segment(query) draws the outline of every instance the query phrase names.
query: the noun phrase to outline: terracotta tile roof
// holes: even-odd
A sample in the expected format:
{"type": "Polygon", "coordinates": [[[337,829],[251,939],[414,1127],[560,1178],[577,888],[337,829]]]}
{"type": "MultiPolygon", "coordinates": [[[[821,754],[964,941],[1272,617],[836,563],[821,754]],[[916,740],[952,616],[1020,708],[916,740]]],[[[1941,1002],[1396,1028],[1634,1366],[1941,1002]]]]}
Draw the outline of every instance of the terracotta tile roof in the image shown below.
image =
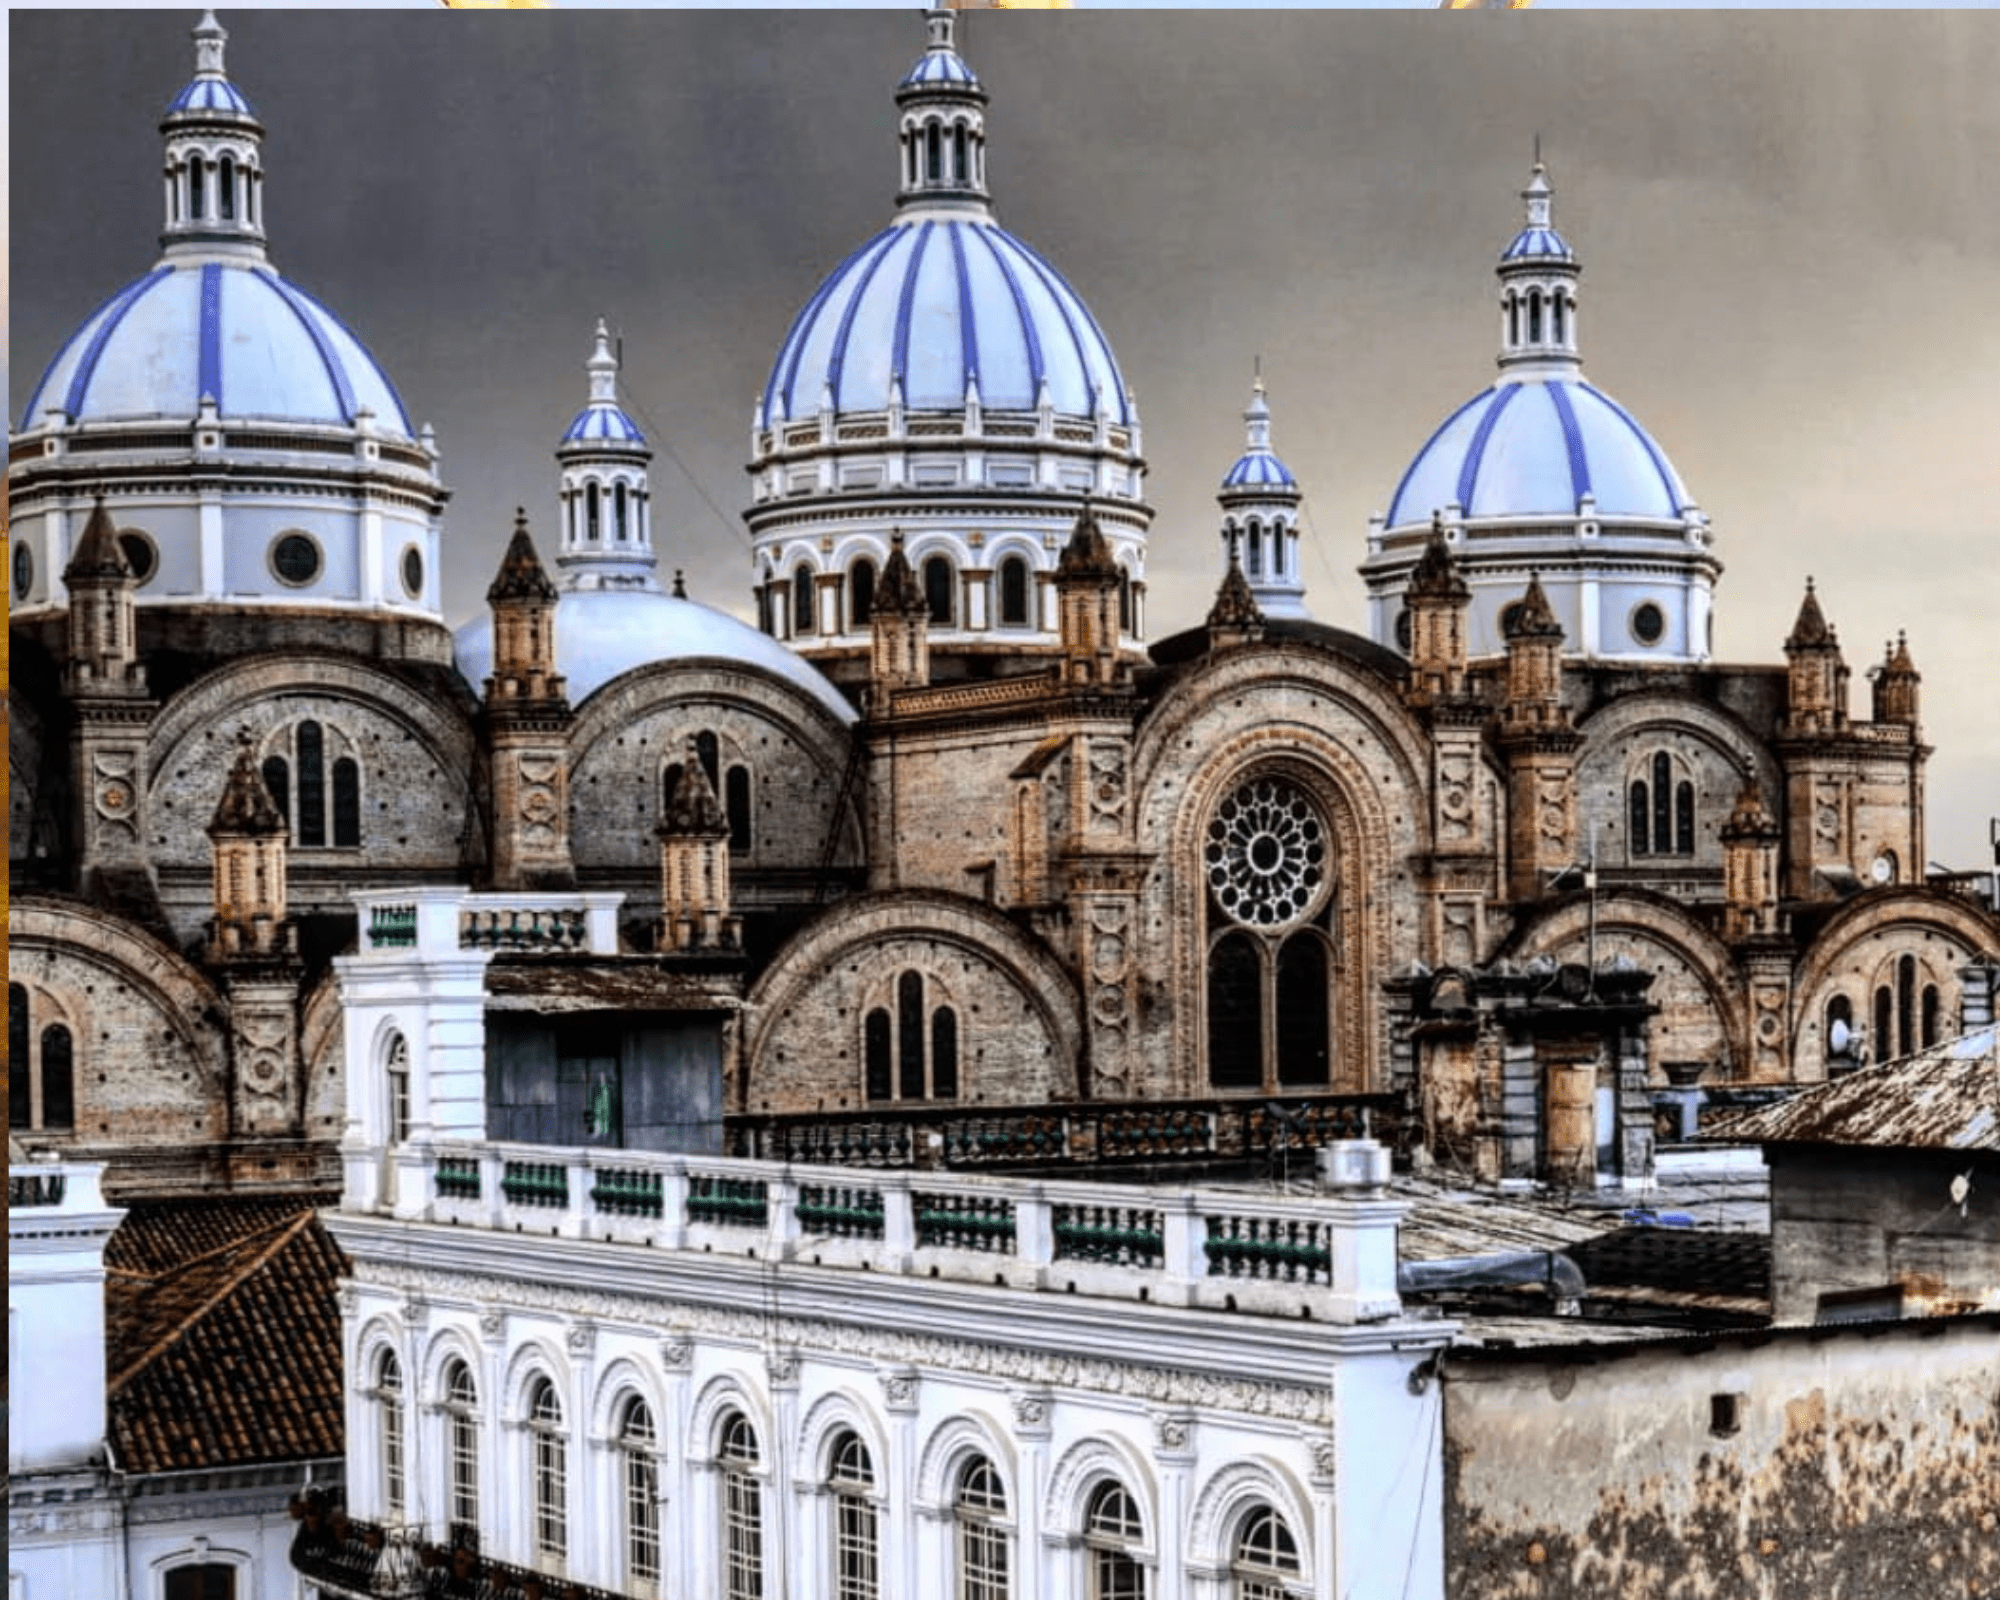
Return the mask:
{"type": "Polygon", "coordinates": [[[107,1354],[110,1433],[116,1459],[127,1472],[150,1473],[333,1457],[343,1454],[343,1390],[337,1284],[347,1265],[306,1198],[294,1197],[136,1203],[107,1248],[107,1354]]]}
{"type": "Polygon", "coordinates": [[[1798,1094],[1778,1104],[1719,1121],[1704,1130],[1705,1137],[1734,1143],[1812,1144],[1890,1148],[2000,1151],[2000,1025],[1989,1025],[1906,1058],[1865,1069],[1798,1094]]]}

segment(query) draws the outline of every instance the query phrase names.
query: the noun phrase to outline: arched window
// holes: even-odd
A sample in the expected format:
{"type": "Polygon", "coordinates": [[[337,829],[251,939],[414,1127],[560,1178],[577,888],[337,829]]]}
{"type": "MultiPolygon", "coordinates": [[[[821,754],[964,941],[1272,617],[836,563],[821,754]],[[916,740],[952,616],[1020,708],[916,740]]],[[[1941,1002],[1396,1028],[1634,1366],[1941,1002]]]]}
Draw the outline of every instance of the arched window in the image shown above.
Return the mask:
{"type": "Polygon", "coordinates": [[[10,983],[8,987],[8,1036],[9,1054],[8,1077],[9,1105],[9,1128],[16,1131],[29,1129],[33,1126],[29,1004],[27,991],[22,985],[10,983]]]}
{"type": "Polygon", "coordinates": [[[1276,983],[1277,1057],[1279,1083],[1289,1086],[1326,1086],[1330,1081],[1330,983],[1325,947],[1316,929],[1296,932],[1279,948],[1276,983]]]}
{"type": "Polygon", "coordinates": [[[601,498],[599,484],[592,482],[586,487],[586,538],[588,542],[597,543],[600,539],[601,498]]]}
{"type": "Polygon", "coordinates": [[[1133,1552],[1143,1542],[1144,1530],[1134,1499],[1122,1485],[1115,1482],[1103,1484],[1091,1497],[1085,1519],[1084,1538],[1089,1568],[1089,1600],[1146,1600],[1146,1571],[1133,1552]]]}
{"type": "Polygon", "coordinates": [[[1565,318],[1566,298],[1560,291],[1551,296],[1551,305],[1554,339],[1557,344],[1565,343],[1565,318]]]}
{"type": "Polygon", "coordinates": [[[323,847],[326,842],[326,802],[323,728],[316,720],[301,721],[296,730],[297,782],[296,843],[305,848],[323,847]]]}
{"type": "Polygon", "coordinates": [[[1119,625],[1121,632],[1129,635],[1136,632],[1132,582],[1129,570],[1121,566],[1119,570],[1119,625]]]}
{"type": "Polygon", "coordinates": [[[815,627],[814,588],[813,574],[809,566],[801,565],[795,572],[793,582],[793,632],[801,636],[813,632],[815,627]]]}
{"type": "Polygon", "coordinates": [[[235,164],[230,156],[224,155],[220,161],[218,169],[218,194],[220,217],[224,220],[234,220],[236,212],[235,198],[236,180],[235,164]]]}
{"type": "Polygon", "coordinates": [[[932,555],[924,561],[922,571],[923,585],[931,623],[939,625],[949,625],[955,616],[954,593],[956,583],[953,563],[944,555],[932,555]]]}
{"type": "Polygon", "coordinates": [[[1655,753],[1628,787],[1628,817],[1629,851],[1632,856],[1694,856],[1696,845],[1696,794],[1692,781],[1676,778],[1674,759],[1664,750],[1655,753]]]}
{"type": "Polygon", "coordinates": [[[1270,1507],[1259,1506],[1245,1518],[1231,1551],[1232,1600],[1285,1600],[1303,1573],[1296,1542],[1284,1520],[1270,1507]]]}
{"type": "Polygon", "coordinates": [[[740,1413],[730,1413],[722,1422],[717,1453],[721,1479],[723,1600],[761,1600],[764,1593],[760,1480],[757,1475],[758,1442],[749,1421],[740,1413]]]}
{"type": "Polygon", "coordinates": [[[616,541],[625,542],[629,539],[628,526],[628,492],[626,483],[620,481],[614,487],[614,527],[616,541]]]}
{"type": "Polygon", "coordinates": [[[74,1127],[74,1070],[72,1033],[63,1023],[54,1023],[44,1029],[41,1038],[41,1129],[65,1131],[74,1127]]]}
{"type": "Polygon", "coordinates": [[[863,1018],[864,1091],[869,1101],[941,1099],[958,1097],[959,1028],[957,1013],[942,994],[928,992],[923,974],[907,969],[896,979],[893,1014],[887,1005],[873,1006],[863,1018]]]}
{"type": "Polygon", "coordinates": [[[1684,780],[1675,785],[1675,854],[1683,856],[1693,856],[1695,848],[1695,800],[1693,783],[1684,780]]]}
{"type": "Polygon", "coordinates": [[[967,130],[961,122],[954,127],[954,180],[960,186],[966,186],[970,179],[967,130]]]}
{"type": "Polygon", "coordinates": [[[1244,564],[1246,576],[1257,577],[1262,576],[1263,560],[1263,531],[1261,523],[1253,520],[1249,523],[1246,531],[1244,564]]]}
{"type": "Polygon", "coordinates": [[[218,1562],[203,1562],[174,1567],[164,1574],[164,1600],[237,1600],[236,1567],[218,1562]]]}
{"type": "Polygon", "coordinates": [[[358,848],[360,841],[359,765],[352,757],[341,756],[333,761],[331,771],[333,842],[336,848],[358,848]]]}
{"type": "Polygon", "coordinates": [[[1223,935],[1211,949],[1208,966],[1208,1052],[1210,1083],[1217,1088],[1254,1088],[1261,1085],[1263,1074],[1262,1010],[1262,960],[1250,934],[1234,930],[1223,935]]]}
{"type": "Polygon", "coordinates": [[[942,148],[941,131],[937,122],[933,121],[926,125],[926,177],[930,183],[939,183],[942,178],[942,148]]]}
{"type": "Polygon", "coordinates": [[[850,616],[850,627],[857,629],[871,624],[877,573],[873,561],[863,556],[850,566],[848,583],[850,616]]]}
{"type": "Polygon", "coordinates": [[[725,811],[730,831],[729,847],[732,853],[745,854],[752,849],[752,799],[751,776],[747,766],[733,765],[727,771],[724,788],[725,811]]]}
{"type": "Polygon", "coordinates": [[[1031,621],[1029,606],[1029,568],[1026,560],[1018,556],[1008,556],[1001,562],[999,575],[1000,581],[1000,621],[1003,626],[1028,626],[1031,621]]]}
{"type": "Polygon", "coordinates": [[[201,221],[206,215],[205,174],[205,163],[201,156],[195,155],[189,162],[189,172],[190,218],[201,221]]]}
{"type": "Polygon", "coordinates": [[[880,1600],[878,1511],[873,1496],[874,1483],[871,1458],[865,1445],[856,1433],[847,1430],[836,1437],[831,1447],[828,1478],[834,1505],[832,1592],[835,1600],[880,1600]]]}
{"type": "Polygon", "coordinates": [[[1829,1058],[1847,1059],[1850,1063],[1856,1052],[1854,1035],[1852,1003],[1846,995],[1836,994],[1827,1003],[1824,1019],[1824,1051],[1829,1058]]]}
{"type": "Polygon", "coordinates": [[[476,1387],[469,1367],[463,1360],[453,1360],[445,1371],[443,1408],[446,1421],[447,1514],[454,1543],[476,1546],[479,1522],[479,1425],[476,1387]]]}
{"type": "Polygon", "coordinates": [[[659,1508],[659,1472],[655,1452],[657,1437],[652,1414],[642,1397],[634,1396],[626,1403],[618,1426],[617,1443],[622,1465],[625,1535],[625,1577],[633,1583],[657,1583],[661,1574],[659,1508]]]}
{"type": "Polygon", "coordinates": [[[528,1415],[533,1543],[536,1555],[558,1563],[565,1557],[567,1546],[567,1464],[562,1407],[553,1382],[545,1376],[535,1380],[529,1394],[528,1415]]]}
{"type": "Polygon", "coordinates": [[[718,736],[712,731],[704,729],[697,732],[695,740],[697,758],[703,769],[712,790],[720,793],[722,785],[720,769],[720,752],[718,736]]]}
{"type": "Polygon", "coordinates": [[[1529,342],[1538,344],[1542,338],[1542,297],[1539,290],[1530,290],[1528,297],[1529,329],[1529,342]]]}
{"type": "Polygon", "coordinates": [[[1928,1048],[1939,1042],[1940,994],[1936,985],[1926,985],[1922,990],[1921,1013],[1921,1043],[1923,1048],[1928,1048]]]}
{"type": "Polygon", "coordinates": [[[1006,1490],[989,1459],[976,1455],[960,1471],[952,1505],[958,1600],[1008,1600],[1011,1595],[1010,1557],[1011,1547],[1006,1490]]]}
{"type": "Polygon", "coordinates": [[[411,1103],[409,1054],[407,1040],[403,1033],[392,1035],[385,1062],[389,1144],[401,1144],[407,1141],[410,1131],[412,1110],[411,1103]]]}
{"type": "Polygon", "coordinates": [[[1916,963],[1914,957],[1906,954],[1897,962],[1898,1055],[1905,1058],[1916,1050],[1916,963]]]}
{"type": "Polygon", "coordinates": [[[1665,752],[1658,752],[1652,759],[1652,831],[1655,854],[1668,854],[1673,836],[1671,811],[1673,780],[1671,759],[1665,752]]]}
{"type": "Polygon", "coordinates": [[[1650,817],[1650,803],[1647,783],[1643,780],[1636,780],[1629,786],[1629,840],[1631,853],[1636,856],[1649,855],[1651,846],[1650,817]]]}
{"type": "Polygon", "coordinates": [[[378,1442],[382,1508],[390,1519],[400,1518],[406,1502],[405,1445],[402,1378],[399,1363],[393,1351],[385,1349],[378,1356],[375,1377],[375,1397],[379,1419],[378,1442]]]}

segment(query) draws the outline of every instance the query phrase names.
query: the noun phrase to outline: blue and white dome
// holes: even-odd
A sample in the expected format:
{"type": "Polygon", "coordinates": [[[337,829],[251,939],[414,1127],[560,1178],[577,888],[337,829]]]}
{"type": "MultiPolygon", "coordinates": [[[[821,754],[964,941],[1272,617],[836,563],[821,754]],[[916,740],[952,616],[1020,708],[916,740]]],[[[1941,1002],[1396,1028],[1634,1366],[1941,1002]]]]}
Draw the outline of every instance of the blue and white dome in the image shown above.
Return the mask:
{"type": "Polygon", "coordinates": [[[19,419],[23,431],[35,427],[52,408],[74,425],[159,418],[191,423],[208,397],[223,420],[250,419],[352,427],[363,410],[372,414],[376,430],[414,436],[407,413],[391,381],[362,344],[329,309],[261,261],[233,258],[203,260],[170,259],[115,294],[87,318],[52,360],[19,419]]]}
{"type": "Polygon", "coordinates": [[[1617,402],[1581,378],[1501,381],[1464,403],[1436,430],[1399,481],[1385,521],[1391,529],[1420,523],[1427,528],[1434,512],[1456,505],[1465,519],[1526,518],[1575,519],[1593,500],[1598,517],[1679,523],[1692,503],[1672,465],[1644,428],[1617,402]]]}
{"type": "Polygon", "coordinates": [[[645,434],[616,402],[598,403],[593,402],[577,413],[562,437],[563,444],[584,443],[618,445],[645,445],[645,434]]]}
{"type": "Polygon", "coordinates": [[[817,412],[828,396],[836,413],[887,410],[895,383],[903,406],[911,410],[962,410],[973,379],[984,407],[1030,411],[1046,400],[1057,413],[1090,418],[1102,399],[1115,421],[1130,422],[1124,382],[1107,340],[1083,302],[1045,259],[986,216],[911,216],[901,219],[864,244],[823,283],[796,319],[772,368],[764,393],[765,416],[799,418],[817,412]]]}
{"type": "MultiPolygon", "coordinates": [[[[655,663],[703,660],[748,665],[790,684],[846,725],[857,720],[854,708],[815,667],[774,639],[715,608],[656,590],[590,589],[564,592],[557,605],[553,630],[557,669],[566,680],[568,699],[575,705],[623,674],[655,663]]],[[[458,669],[478,693],[493,670],[492,614],[487,611],[457,630],[454,640],[458,669]]]]}
{"type": "Polygon", "coordinates": [[[192,78],[167,107],[168,117],[183,113],[216,113],[254,119],[255,113],[249,101],[234,84],[225,78],[204,74],[192,78]]]}

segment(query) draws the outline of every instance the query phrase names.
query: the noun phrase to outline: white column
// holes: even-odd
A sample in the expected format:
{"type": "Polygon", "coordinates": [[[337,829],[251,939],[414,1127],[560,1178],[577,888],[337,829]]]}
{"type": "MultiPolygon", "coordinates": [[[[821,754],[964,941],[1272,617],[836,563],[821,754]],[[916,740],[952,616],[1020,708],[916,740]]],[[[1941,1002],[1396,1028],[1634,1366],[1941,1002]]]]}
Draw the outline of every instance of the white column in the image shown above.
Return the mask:
{"type": "MultiPolygon", "coordinates": [[[[205,487],[200,493],[198,508],[199,552],[199,592],[203,599],[216,600],[227,597],[228,584],[222,508],[219,489],[205,487]]],[[[250,559],[261,559],[261,554],[250,559]]]]}

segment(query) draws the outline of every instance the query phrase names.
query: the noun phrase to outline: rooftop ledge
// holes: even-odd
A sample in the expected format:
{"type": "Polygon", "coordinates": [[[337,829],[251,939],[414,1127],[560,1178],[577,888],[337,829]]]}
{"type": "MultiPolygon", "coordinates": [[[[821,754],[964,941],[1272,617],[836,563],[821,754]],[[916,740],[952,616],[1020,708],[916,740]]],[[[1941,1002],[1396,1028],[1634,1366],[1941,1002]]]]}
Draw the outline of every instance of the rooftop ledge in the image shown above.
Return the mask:
{"type": "Polygon", "coordinates": [[[625,897],[622,891],[561,893],[476,893],[463,886],[355,891],[349,896],[358,909],[362,932],[359,953],[348,960],[375,961],[434,959],[463,951],[556,953],[619,954],[617,918],[625,897]]]}
{"type": "MultiPolygon", "coordinates": [[[[1374,1141],[1354,1139],[1323,1147],[1321,1194],[1309,1199],[1278,1198],[1253,1192],[811,1167],[779,1162],[480,1142],[400,1146],[386,1153],[399,1169],[398,1193],[425,1197],[396,1211],[400,1221],[853,1270],[1351,1324],[1397,1317],[1397,1224],[1409,1207],[1388,1195],[1389,1153],[1374,1141]]],[[[350,1189],[343,1211],[379,1215],[389,1210],[350,1189]]],[[[378,1160],[349,1160],[349,1171],[380,1171],[378,1160]]]]}

